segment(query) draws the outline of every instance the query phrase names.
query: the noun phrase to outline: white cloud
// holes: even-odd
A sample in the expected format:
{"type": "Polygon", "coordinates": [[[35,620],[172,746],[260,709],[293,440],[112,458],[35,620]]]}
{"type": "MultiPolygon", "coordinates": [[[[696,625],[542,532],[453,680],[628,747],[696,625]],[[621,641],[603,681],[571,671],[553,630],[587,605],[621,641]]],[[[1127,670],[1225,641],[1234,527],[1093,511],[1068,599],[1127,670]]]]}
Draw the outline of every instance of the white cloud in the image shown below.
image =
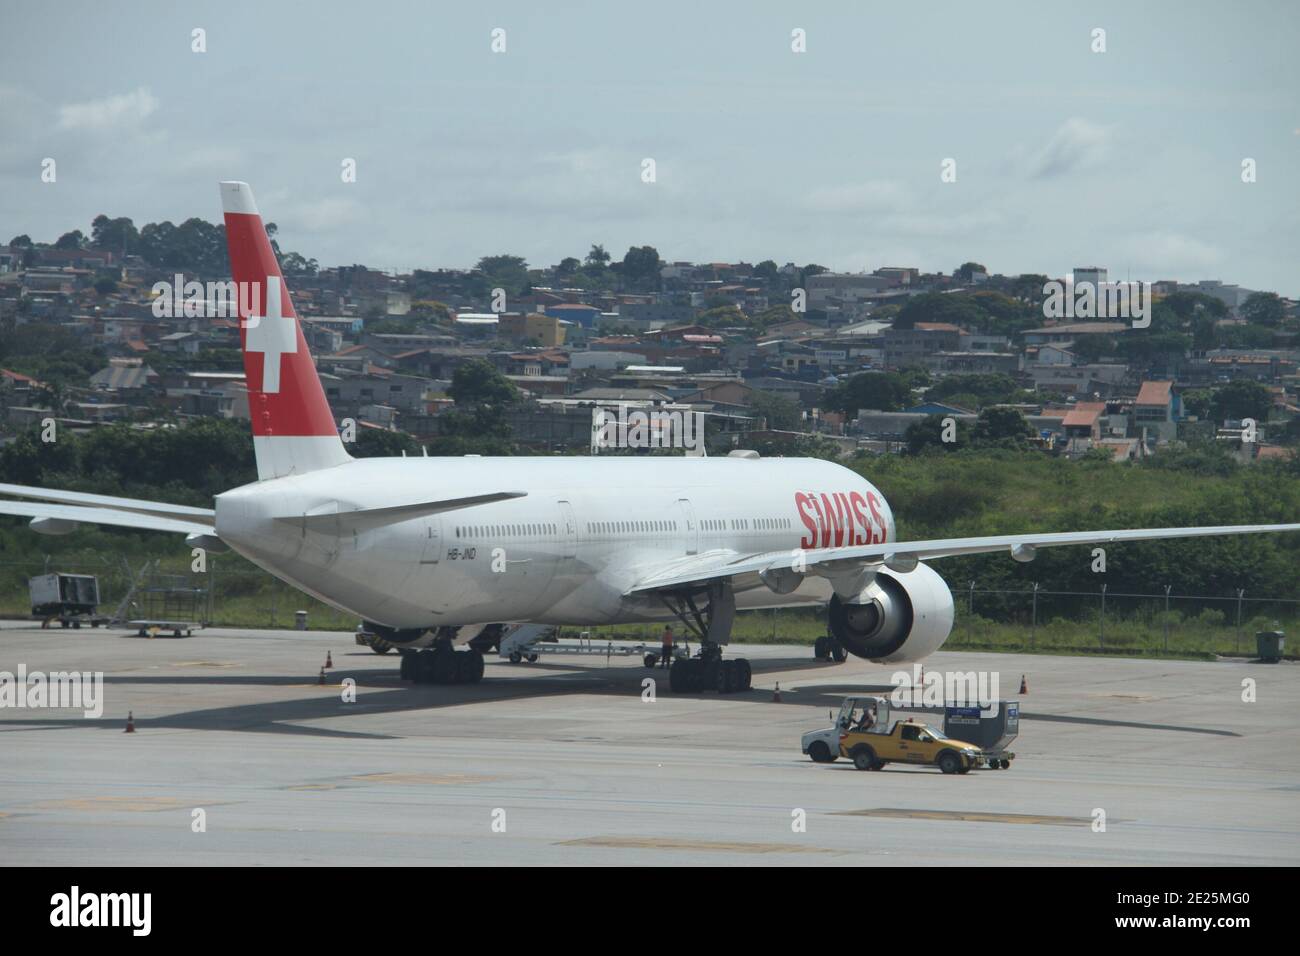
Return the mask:
{"type": "Polygon", "coordinates": [[[98,130],[137,125],[157,110],[159,103],[147,87],[140,87],[130,93],[113,95],[100,99],[64,105],[59,108],[59,128],[69,130],[98,130]]]}
{"type": "Polygon", "coordinates": [[[1076,117],[1068,120],[1058,128],[1051,138],[1041,149],[1029,156],[1025,164],[1028,175],[1035,179],[1052,178],[1075,170],[1095,166],[1105,159],[1109,152],[1112,136],[1110,129],[1076,117]]]}
{"type": "Polygon", "coordinates": [[[906,197],[905,192],[899,184],[891,181],[876,180],[861,183],[813,189],[807,196],[806,203],[811,210],[821,212],[882,212],[899,210],[905,205],[906,197]]]}
{"type": "Polygon", "coordinates": [[[1148,276],[1181,278],[1204,277],[1207,270],[1213,270],[1223,262],[1222,252],[1210,244],[1183,234],[1168,232],[1147,232],[1129,237],[1118,243],[1115,248],[1122,261],[1130,264],[1138,271],[1148,276]]]}
{"type": "MultiPolygon", "coordinates": [[[[341,228],[363,220],[366,210],[362,203],[350,198],[333,197],[290,205],[282,211],[278,222],[310,231],[327,231],[341,228]]],[[[275,214],[268,214],[270,221],[277,221],[275,214]]]]}

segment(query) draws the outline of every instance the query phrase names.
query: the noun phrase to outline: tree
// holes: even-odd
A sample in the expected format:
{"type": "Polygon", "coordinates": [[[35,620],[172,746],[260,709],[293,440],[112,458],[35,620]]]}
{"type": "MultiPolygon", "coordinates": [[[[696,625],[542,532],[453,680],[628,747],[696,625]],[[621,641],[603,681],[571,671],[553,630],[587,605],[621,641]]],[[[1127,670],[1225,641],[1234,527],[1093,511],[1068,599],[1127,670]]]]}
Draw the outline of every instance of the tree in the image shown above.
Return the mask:
{"type": "Polygon", "coordinates": [[[1024,446],[1033,433],[1026,419],[1017,409],[1004,407],[985,408],[980,414],[972,432],[972,438],[975,443],[1020,446],[1024,446]]]}
{"type": "Polygon", "coordinates": [[[18,249],[17,248],[29,249],[33,248],[33,243],[29,235],[25,234],[21,234],[12,238],[8,244],[10,248],[18,249]]]}
{"type": "Polygon", "coordinates": [[[825,408],[841,412],[850,417],[856,416],[860,409],[876,409],[884,411],[896,411],[911,401],[911,392],[905,380],[897,373],[866,372],[855,375],[839,383],[827,391],[822,403],[825,408]]]}
{"type": "Polygon", "coordinates": [[[316,259],[307,259],[295,252],[288,252],[281,257],[281,267],[285,275],[316,275],[319,265],[316,259]]]}
{"type": "Polygon", "coordinates": [[[70,250],[81,249],[85,247],[87,242],[86,238],[80,230],[74,230],[60,236],[56,242],[54,248],[61,250],[70,250]]]}
{"type": "Polygon", "coordinates": [[[661,259],[655,247],[647,245],[629,248],[622,261],[622,273],[625,280],[633,288],[649,291],[657,289],[660,283],[661,259]]]}
{"type": "Polygon", "coordinates": [[[486,288],[501,288],[512,294],[525,292],[529,286],[529,280],[527,264],[524,258],[507,254],[481,257],[475,269],[480,273],[486,288]]]}
{"type": "Polygon", "coordinates": [[[1189,390],[1182,393],[1182,403],[1185,411],[1188,415],[1195,416],[1199,421],[1209,417],[1213,409],[1214,393],[1212,389],[1199,389],[1197,390],[1189,390]]]}
{"type": "Polygon", "coordinates": [[[473,359],[463,363],[455,370],[448,392],[457,405],[480,406],[502,409],[518,402],[520,395],[514,384],[503,376],[497,368],[484,359],[473,359]]]}
{"type": "Polygon", "coordinates": [[[749,407],[754,416],[764,418],[769,430],[794,430],[799,428],[802,420],[800,405],[793,400],[767,391],[756,390],[752,394],[749,407]]]}
{"type": "Polygon", "coordinates": [[[929,416],[909,426],[904,435],[909,454],[919,454],[928,449],[951,451],[970,444],[970,426],[962,419],[955,419],[953,433],[954,441],[948,442],[943,440],[947,429],[943,422],[947,416],[935,414],[929,416]]]}
{"type": "Polygon", "coordinates": [[[1226,317],[1228,311],[1225,303],[1221,300],[1203,293],[1187,291],[1177,291],[1163,298],[1159,306],[1177,318],[1176,328],[1187,329],[1197,316],[1205,316],[1215,320],[1226,317]]]}
{"type": "Polygon", "coordinates": [[[596,271],[600,271],[607,267],[611,257],[601,244],[593,244],[585,260],[585,264],[588,268],[596,271]]]}
{"type": "Polygon", "coordinates": [[[95,248],[114,252],[120,255],[134,253],[139,241],[139,234],[132,220],[126,217],[112,218],[100,213],[92,222],[91,245],[95,248]]]}
{"type": "Polygon", "coordinates": [[[1275,328],[1283,323],[1286,313],[1286,308],[1280,296],[1271,292],[1257,292],[1251,294],[1245,301],[1241,308],[1241,314],[1251,325],[1260,325],[1270,328],[1275,328]]]}
{"type": "Polygon", "coordinates": [[[358,430],[357,439],[350,449],[354,457],[362,458],[377,457],[398,457],[404,454],[413,456],[421,453],[418,443],[412,436],[404,432],[368,427],[358,430]]]}
{"type": "Polygon", "coordinates": [[[987,275],[988,271],[982,264],[968,261],[962,264],[956,271],[955,275],[961,282],[969,283],[973,280],[973,275],[977,272],[983,273],[987,275]]]}
{"type": "Polygon", "coordinates": [[[825,273],[828,271],[826,267],[814,263],[810,263],[802,267],[799,272],[799,286],[806,288],[807,280],[816,275],[825,273]]]}
{"type": "Polygon", "coordinates": [[[576,257],[565,257],[555,268],[554,272],[557,278],[565,278],[573,276],[581,266],[581,262],[576,257]]]}
{"type": "Polygon", "coordinates": [[[926,392],[926,398],[941,401],[954,399],[958,396],[969,396],[974,398],[976,407],[992,404],[1015,402],[1028,396],[1020,389],[1015,379],[1003,373],[950,375],[940,380],[926,392]]]}
{"type": "Polygon", "coordinates": [[[1218,421],[1237,420],[1248,417],[1260,422],[1265,420],[1272,405],[1272,397],[1267,387],[1260,382],[1239,379],[1215,389],[1212,405],[1215,417],[1218,421]]]}

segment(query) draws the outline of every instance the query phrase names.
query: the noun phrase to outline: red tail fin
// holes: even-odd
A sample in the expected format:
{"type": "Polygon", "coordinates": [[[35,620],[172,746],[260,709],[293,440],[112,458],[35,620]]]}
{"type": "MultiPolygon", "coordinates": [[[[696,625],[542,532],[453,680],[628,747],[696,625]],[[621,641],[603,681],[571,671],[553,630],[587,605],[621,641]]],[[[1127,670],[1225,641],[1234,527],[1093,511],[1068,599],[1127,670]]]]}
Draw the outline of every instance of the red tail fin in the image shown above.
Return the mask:
{"type": "Polygon", "coordinates": [[[241,181],[220,183],[230,264],[240,303],[241,342],[259,476],[260,480],[331,467],[350,460],[339,438],[331,412],[250,187],[241,181]]]}

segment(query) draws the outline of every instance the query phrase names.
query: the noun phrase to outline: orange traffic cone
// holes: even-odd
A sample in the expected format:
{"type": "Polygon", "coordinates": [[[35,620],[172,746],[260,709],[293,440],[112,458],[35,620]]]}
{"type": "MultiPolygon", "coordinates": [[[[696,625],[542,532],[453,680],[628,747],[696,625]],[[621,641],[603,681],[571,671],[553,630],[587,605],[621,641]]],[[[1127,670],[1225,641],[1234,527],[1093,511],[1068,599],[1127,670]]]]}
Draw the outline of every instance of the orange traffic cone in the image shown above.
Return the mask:
{"type": "Polygon", "coordinates": [[[1028,693],[1026,677],[1022,673],[1022,679],[1019,692],[1020,695],[1025,695],[1028,693]]]}
{"type": "Polygon", "coordinates": [[[782,700],[780,691],[779,682],[777,682],[774,689],[773,698],[773,702],[779,703],[782,700]]]}
{"type": "Polygon", "coordinates": [[[325,685],[326,681],[324,667],[322,667],[319,673],[318,684],[321,685],[325,685]]]}
{"type": "Polygon", "coordinates": [[[327,658],[323,668],[328,669],[333,668],[331,653],[327,649],[327,658]]]}
{"type": "Polygon", "coordinates": [[[124,732],[127,733],[134,733],[135,731],[133,716],[133,712],[129,711],[128,714],[128,720],[124,732]]]}

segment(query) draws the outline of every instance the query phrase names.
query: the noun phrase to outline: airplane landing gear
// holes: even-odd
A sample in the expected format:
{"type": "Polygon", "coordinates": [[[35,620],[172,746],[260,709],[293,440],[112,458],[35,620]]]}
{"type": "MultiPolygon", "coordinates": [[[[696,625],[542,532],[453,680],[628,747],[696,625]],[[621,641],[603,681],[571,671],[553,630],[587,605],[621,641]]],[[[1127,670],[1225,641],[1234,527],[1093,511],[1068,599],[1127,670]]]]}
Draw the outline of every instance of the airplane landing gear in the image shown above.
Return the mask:
{"type": "Polygon", "coordinates": [[[401,649],[400,678],[418,683],[449,684],[469,684],[481,682],[484,671],[484,657],[478,650],[472,648],[456,651],[448,640],[438,641],[434,647],[419,650],[411,649],[401,649]]]}
{"type": "Polygon", "coordinates": [[[752,669],[747,659],[739,658],[723,660],[721,647],[728,643],[735,614],[735,599],[728,581],[715,581],[710,584],[707,593],[707,604],[702,611],[696,599],[698,594],[689,592],[662,596],[663,602],[696,637],[702,643],[697,657],[675,659],[670,667],[669,686],[671,691],[677,693],[715,690],[720,693],[736,693],[750,690],[752,686],[752,669]]]}
{"type": "Polygon", "coordinates": [[[720,693],[737,693],[750,690],[752,686],[752,667],[746,658],[722,659],[720,648],[716,645],[706,645],[699,656],[687,659],[681,658],[675,660],[671,666],[669,676],[670,691],[677,693],[684,693],[714,690],[720,693]]]}

